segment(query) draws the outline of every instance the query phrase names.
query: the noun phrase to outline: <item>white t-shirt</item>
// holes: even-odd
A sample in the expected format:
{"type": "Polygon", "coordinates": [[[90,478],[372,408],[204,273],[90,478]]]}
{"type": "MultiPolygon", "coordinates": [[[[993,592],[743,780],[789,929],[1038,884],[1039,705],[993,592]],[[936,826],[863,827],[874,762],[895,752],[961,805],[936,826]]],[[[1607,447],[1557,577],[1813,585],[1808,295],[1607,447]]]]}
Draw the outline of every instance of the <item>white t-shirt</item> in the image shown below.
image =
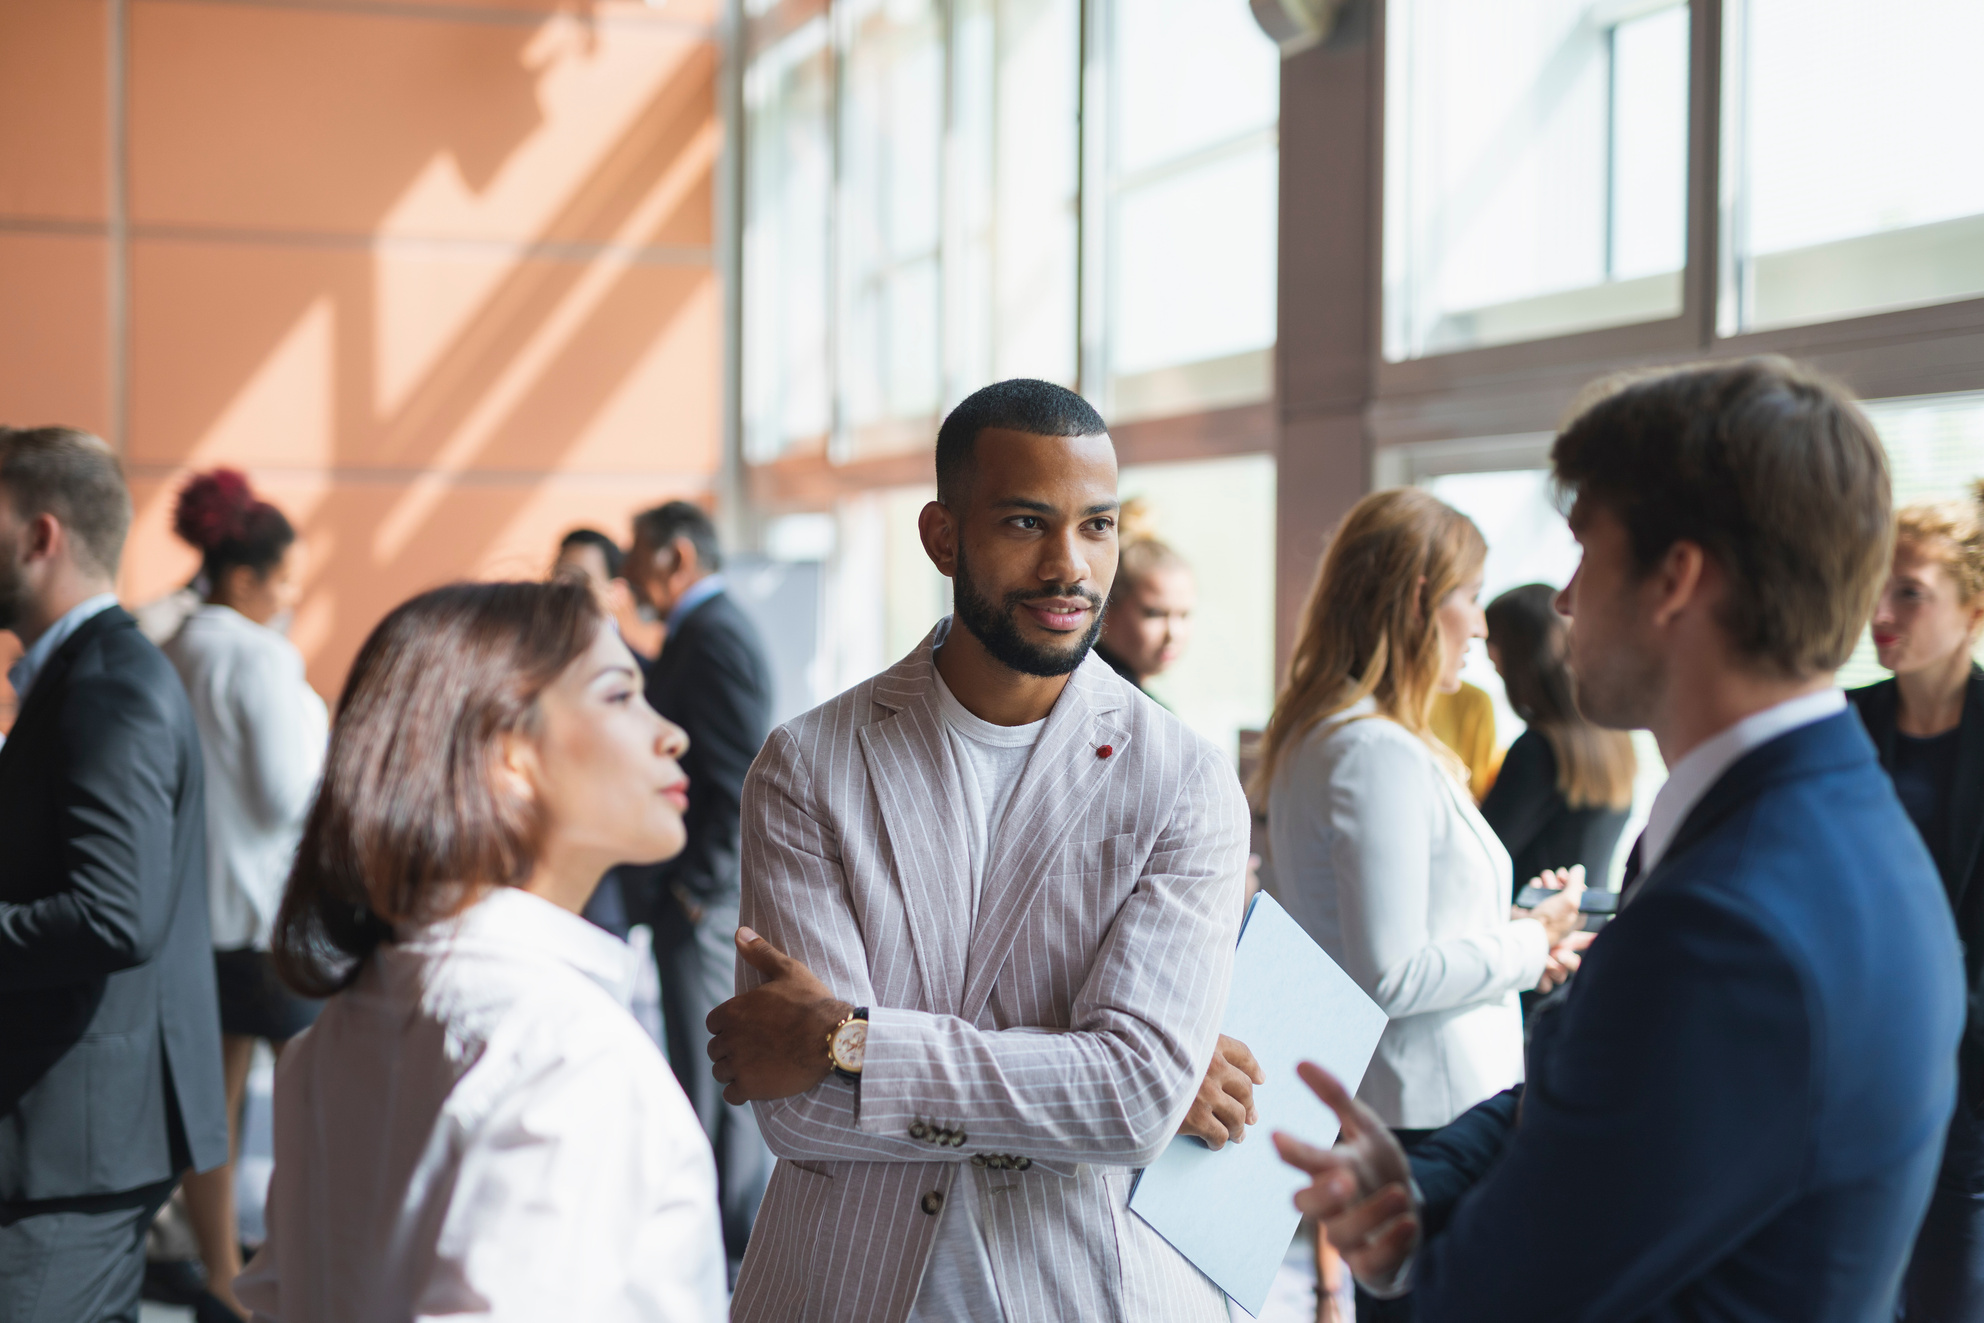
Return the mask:
{"type": "MultiPolygon", "coordinates": [[[[952,756],[957,763],[971,827],[970,849],[973,921],[977,915],[987,865],[1007,808],[1046,720],[1020,726],[998,726],[976,717],[955,698],[939,674],[936,678],[937,693],[952,756]]],[[[997,1323],[1004,1318],[978,1218],[980,1169],[964,1164],[941,1214],[909,1323],[997,1323]]]]}

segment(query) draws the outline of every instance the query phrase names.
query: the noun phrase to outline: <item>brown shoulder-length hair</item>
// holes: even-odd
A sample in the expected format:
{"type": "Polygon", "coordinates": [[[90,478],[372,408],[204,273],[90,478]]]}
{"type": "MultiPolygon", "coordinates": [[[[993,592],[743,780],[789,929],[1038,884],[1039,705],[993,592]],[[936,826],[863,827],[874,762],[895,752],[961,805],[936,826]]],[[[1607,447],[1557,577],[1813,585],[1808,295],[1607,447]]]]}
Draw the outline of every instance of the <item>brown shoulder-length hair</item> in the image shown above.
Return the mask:
{"type": "Polygon", "coordinates": [[[1568,621],[1554,609],[1555,589],[1539,582],[1502,592],[1485,610],[1489,643],[1496,651],[1510,706],[1550,747],[1557,765],[1557,787],[1571,808],[1603,807],[1617,810],[1631,807],[1637,762],[1629,734],[1601,728],[1588,721],[1577,708],[1574,678],[1567,663],[1568,621]]]}
{"type": "Polygon", "coordinates": [[[539,695],[593,643],[604,617],[586,584],[556,582],[455,584],[422,594],[394,609],[364,642],[342,692],[319,793],[311,809],[274,928],[273,959],[282,979],[300,994],[322,998],[349,986],[377,946],[393,937],[394,924],[428,922],[458,913],[487,885],[516,885],[529,875],[540,849],[545,824],[536,802],[503,789],[495,774],[505,735],[535,733],[539,695]]]}
{"type": "Polygon", "coordinates": [[[1319,723],[1371,695],[1380,712],[1438,748],[1427,725],[1441,669],[1439,630],[1434,612],[1442,600],[1484,564],[1486,544],[1473,522],[1423,490],[1399,487],[1366,495],[1346,516],[1325,551],[1301,619],[1286,681],[1266,728],[1254,793],[1264,794],[1286,753],[1319,723]]]}

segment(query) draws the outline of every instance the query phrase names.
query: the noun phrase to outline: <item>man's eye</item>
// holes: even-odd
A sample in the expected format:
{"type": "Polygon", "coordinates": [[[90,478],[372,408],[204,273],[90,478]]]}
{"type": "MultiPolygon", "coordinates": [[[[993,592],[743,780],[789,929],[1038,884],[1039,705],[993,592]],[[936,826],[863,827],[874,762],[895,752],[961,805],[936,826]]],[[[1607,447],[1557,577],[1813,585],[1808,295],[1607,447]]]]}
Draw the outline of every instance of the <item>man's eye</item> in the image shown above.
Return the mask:
{"type": "Polygon", "coordinates": [[[1031,531],[1039,527],[1041,522],[1035,517],[1029,516],[1019,516],[1013,521],[1016,526],[1026,530],[1031,531]]]}

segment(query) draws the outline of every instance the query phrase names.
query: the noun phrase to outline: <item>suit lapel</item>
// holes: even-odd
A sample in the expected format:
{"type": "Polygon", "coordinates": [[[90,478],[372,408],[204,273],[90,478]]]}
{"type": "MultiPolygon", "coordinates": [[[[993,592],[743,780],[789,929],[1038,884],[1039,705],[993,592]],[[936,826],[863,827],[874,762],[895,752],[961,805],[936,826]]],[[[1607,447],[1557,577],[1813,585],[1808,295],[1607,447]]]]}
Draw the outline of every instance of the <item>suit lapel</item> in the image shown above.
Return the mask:
{"type": "Polygon", "coordinates": [[[1069,841],[1081,839],[1080,823],[1090,804],[1111,775],[1125,775],[1129,729],[1118,717],[1124,701],[1120,684],[1104,662],[1092,654],[1076,672],[1050,714],[1001,823],[997,823],[975,924],[971,934],[962,999],[957,1014],[973,1021],[985,1003],[1029,911],[1047,881],[1047,864],[1069,841]],[[1097,756],[1101,747],[1110,747],[1110,756],[1097,756]]]}
{"type": "Polygon", "coordinates": [[[1949,858],[1952,864],[1951,895],[1952,907],[1960,914],[1984,845],[1984,813],[1972,812],[1972,806],[1984,804],[1984,670],[1973,669],[1968,682],[1960,730],[1956,772],[1951,791],[1949,858]]]}
{"type": "Polygon", "coordinates": [[[46,661],[33,683],[26,700],[20,704],[12,727],[4,744],[0,746],[0,777],[4,777],[25,742],[32,740],[41,725],[52,718],[59,705],[59,693],[75,660],[89,643],[103,633],[122,624],[135,625],[135,618],[118,606],[112,606],[92,617],[79,626],[46,661]]]}
{"type": "Polygon", "coordinates": [[[897,710],[893,717],[864,726],[858,735],[870,783],[875,789],[929,1010],[955,1014],[963,984],[970,925],[971,866],[963,790],[938,709],[931,658],[934,633],[907,658],[884,675],[876,690],[876,701],[897,710]]]}

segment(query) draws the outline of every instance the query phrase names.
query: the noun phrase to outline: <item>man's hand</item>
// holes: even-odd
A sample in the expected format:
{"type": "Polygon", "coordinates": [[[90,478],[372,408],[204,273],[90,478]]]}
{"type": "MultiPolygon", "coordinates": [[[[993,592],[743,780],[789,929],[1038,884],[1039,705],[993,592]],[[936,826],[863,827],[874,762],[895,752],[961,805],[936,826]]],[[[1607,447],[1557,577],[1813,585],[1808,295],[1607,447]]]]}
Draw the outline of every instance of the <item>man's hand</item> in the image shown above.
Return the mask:
{"type": "Polygon", "coordinates": [[[1294,1196],[1296,1208],[1319,1222],[1358,1280],[1387,1291],[1420,1241],[1420,1226],[1411,1192],[1409,1163],[1398,1141],[1370,1109],[1355,1101],[1335,1078],[1313,1063],[1299,1065],[1298,1074],[1339,1117],[1342,1129],[1335,1149],[1325,1151],[1279,1131],[1272,1137],[1283,1160],[1311,1175],[1312,1185],[1294,1196]]]}
{"type": "Polygon", "coordinates": [[[1253,1086],[1265,1084],[1265,1076],[1248,1047],[1240,1041],[1221,1034],[1218,1039],[1212,1061],[1178,1133],[1201,1139],[1210,1149],[1219,1150],[1229,1140],[1242,1142],[1246,1126],[1258,1123],[1252,1095],[1253,1086]]]}
{"type": "Polygon", "coordinates": [[[806,968],[747,927],[739,927],[734,939],[741,958],[767,977],[758,988],[722,1003],[707,1016],[706,1025],[713,1036],[708,1046],[714,1078],[725,1085],[723,1098],[733,1104],[790,1097],[814,1087],[830,1072],[827,1036],[855,1008],[832,997],[824,985],[806,968]]]}

